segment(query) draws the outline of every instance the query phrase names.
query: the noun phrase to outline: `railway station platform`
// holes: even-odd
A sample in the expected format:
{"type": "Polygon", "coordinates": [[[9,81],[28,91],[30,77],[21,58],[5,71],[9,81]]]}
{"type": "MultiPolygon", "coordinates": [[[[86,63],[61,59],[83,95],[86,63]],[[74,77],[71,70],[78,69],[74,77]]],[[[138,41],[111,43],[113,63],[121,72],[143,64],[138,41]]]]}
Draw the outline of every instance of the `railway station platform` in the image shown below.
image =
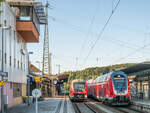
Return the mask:
{"type": "Polygon", "coordinates": [[[137,110],[146,112],[150,113],[150,100],[149,100],[135,99],[131,101],[131,107],[137,110]]]}
{"type": "MultiPolygon", "coordinates": [[[[70,100],[68,99],[70,98],[46,98],[45,100],[41,101],[38,102],[38,113],[75,113],[75,112],[72,105],[70,100]]],[[[6,113],[35,113],[35,103],[29,106],[26,105],[28,104],[22,104],[11,108],[6,111],[6,113]]]]}

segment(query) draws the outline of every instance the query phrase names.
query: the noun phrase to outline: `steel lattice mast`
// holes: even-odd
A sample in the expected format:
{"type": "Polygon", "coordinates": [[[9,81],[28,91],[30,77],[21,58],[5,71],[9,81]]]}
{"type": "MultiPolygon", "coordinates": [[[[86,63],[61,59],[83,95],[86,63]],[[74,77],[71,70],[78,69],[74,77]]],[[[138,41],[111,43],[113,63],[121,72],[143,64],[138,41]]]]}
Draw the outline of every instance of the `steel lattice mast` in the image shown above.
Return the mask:
{"type": "Polygon", "coordinates": [[[50,61],[49,46],[49,40],[48,25],[48,10],[49,4],[47,1],[46,8],[46,20],[45,29],[44,38],[43,53],[43,58],[42,71],[42,75],[43,77],[45,73],[46,74],[50,75],[51,74],[50,69],[51,71],[50,66],[50,61]]]}

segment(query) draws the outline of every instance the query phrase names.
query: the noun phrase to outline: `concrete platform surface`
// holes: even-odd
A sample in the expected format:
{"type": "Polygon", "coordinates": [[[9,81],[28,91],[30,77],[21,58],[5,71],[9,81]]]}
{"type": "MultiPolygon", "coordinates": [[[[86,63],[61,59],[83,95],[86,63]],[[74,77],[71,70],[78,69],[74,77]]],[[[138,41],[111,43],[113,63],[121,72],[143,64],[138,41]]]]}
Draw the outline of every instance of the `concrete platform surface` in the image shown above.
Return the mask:
{"type": "Polygon", "coordinates": [[[132,100],[131,103],[133,104],[137,104],[146,105],[150,106],[150,100],[132,100]]]}
{"type": "Polygon", "coordinates": [[[150,113],[150,100],[132,100],[131,102],[131,106],[133,106],[136,110],[143,111],[146,113],[148,113],[146,112],[150,113]]]}
{"type": "MultiPolygon", "coordinates": [[[[46,100],[38,102],[38,113],[75,113],[75,112],[72,105],[70,100],[68,99],[70,98],[47,98],[46,100]]],[[[22,104],[15,107],[11,108],[5,112],[8,113],[35,113],[35,103],[29,106],[26,105],[28,104],[22,104]]]]}

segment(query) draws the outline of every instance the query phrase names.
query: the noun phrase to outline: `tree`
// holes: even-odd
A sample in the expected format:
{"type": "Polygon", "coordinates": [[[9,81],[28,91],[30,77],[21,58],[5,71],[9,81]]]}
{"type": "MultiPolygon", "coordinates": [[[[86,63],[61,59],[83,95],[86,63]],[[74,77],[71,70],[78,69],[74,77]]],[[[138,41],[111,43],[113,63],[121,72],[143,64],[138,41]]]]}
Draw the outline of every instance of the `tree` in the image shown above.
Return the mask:
{"type": "Polygon", "coordinates": [[[120,70],[129,66],[134,65],[134,63],[128,63],[126,64],[119,64],[111,66],[99,67],[95,67],[89,68],[79,71],[72,72],[68,72],[69,76],[68,82],[69,84],[72,80],[77,79],[85,79],[83,80],[93,79],[97,78],[97,77],[102,75],[106,73],[108,73],[115,70],[120,70]]]}

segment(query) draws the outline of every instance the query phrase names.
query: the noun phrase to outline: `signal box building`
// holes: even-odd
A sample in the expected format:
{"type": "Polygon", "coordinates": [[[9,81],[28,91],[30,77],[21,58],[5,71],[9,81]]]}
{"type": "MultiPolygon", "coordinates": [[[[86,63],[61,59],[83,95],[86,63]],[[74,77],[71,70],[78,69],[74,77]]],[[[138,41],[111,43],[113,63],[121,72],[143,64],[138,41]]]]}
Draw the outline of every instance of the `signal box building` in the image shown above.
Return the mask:
{"type": "MultiPolygon", "coordinates": [[[[4,94],[6,99],[7,97],[8,101],[8,107],[11,107],[16,105],[22,103],[22,97],[27,95],[26,94],[26,89],[28,70],[28,60],[27,43],[37,43],[39,42],[40,28],[40,24],[42,24],[45,22],[40,18],[44,15],[44,11],[42,6],[40,2],[28,1],[18,0],[5,0],[8,2],[2,2],[4,3],[0,6],[0,10],[2,10],[2,12],[0,15],[0,24],[2,24],[2,27],[0,27],[0,71],[8,72],[8,81],[7,81],[5,86],[4,87],[4,94]],[[2,56],[3,53],[3,58],[2,56]]],[[[0,78],[1,80],[1,75],[0,78]]]]}

